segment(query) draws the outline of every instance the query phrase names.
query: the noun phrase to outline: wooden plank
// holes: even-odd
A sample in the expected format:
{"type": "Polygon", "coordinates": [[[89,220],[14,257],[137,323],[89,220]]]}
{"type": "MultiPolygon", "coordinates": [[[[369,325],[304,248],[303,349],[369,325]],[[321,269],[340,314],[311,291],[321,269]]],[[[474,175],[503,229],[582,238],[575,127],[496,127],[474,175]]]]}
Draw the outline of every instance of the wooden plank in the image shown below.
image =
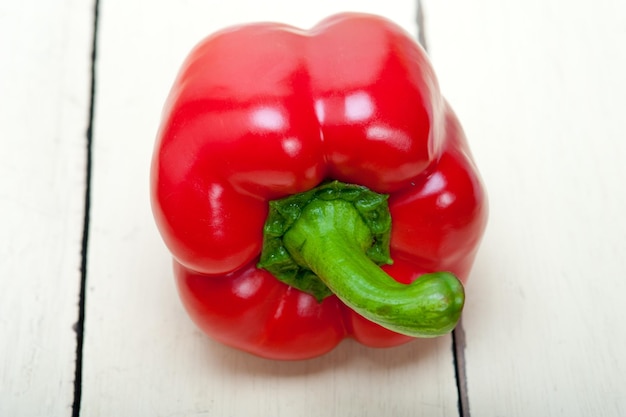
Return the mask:
{"type": "Polygon", "coordinates": [[[76,335],[73,329],[78,317],[78,304],[81,275],[81,256],[85,193],[86,137],[89,116],[92,15],[90,2],[52,0],[36,2],[1,2],[0,7],[0,49],[3,55],[0,70],[0,218],[0,305],[0,416],[55,416],[72,415],[76,346],[76,335]]]}
{"type": "Polygon", "coordinates": [[[468,302],[464,320],[467,347],[465,353],[470,411],[475,416],[626,416],[626,327],[622,322],[623,295],[626,291],[624,244],[626,240],[626,194],[624,190],[626,138],[626,54],[626,3],[614,1],[540,1],[520,2],[441,0],[425,0],[426,36],[442,88],[463,121],[491,196],[491,220],[478,263],[468,288],[468,302]]]}
{"type": "Polygon", "coordinates": [[[184,416],[257,416],[261,415],[322,416],[412,416],[416,415],[445,416],[457,415],[457,397],[450,337],[416,343],[392,350],[368,350],[348,341],[323,358],[297,363],[274,362],[251,357],[208,340],[192,325],[178,301],[171,272],[170,259],[155,228],[149,204],[148,177],[150,159],[161,108],[177,70],[191,47],[208,33],[227,25],[248,21],[276,20],[307,27],[326,15],[347,8],[387,15],[415,34],[415,2],[360,1],[301,3],[289,1],[167,2],[101,0],[94,150],[94,167],[84,359],[81,415],[184,416]]]}

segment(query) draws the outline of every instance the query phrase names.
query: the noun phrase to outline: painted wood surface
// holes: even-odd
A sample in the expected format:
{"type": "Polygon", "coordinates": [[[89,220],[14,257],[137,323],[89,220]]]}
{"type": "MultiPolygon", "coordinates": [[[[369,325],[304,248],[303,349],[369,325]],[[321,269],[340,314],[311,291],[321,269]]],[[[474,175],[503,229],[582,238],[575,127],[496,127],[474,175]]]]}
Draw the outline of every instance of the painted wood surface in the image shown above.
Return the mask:
{"type": "Polygon", "coordinates": [[[487,234],[468,289],[468,302],[464,316],[466,343],[465,355],[470,412],[476,416],[626,416],[626,328],[622,306],[626,289],[626,190],[624,186],[626,143],[626,3],[617,1],[577,2],[554,0],[525,2],[428,0],[424,2],[427,41],[443,90],[463,121],[490,193],[491,216],[487,234]]]}
{"type": "Polygon", "coordinates": [[[247,21],[276,20],[307,28],[330,13],[342,10],[369,11],[390,17],[418,37],[416,1],[320,1],[312,5],[289,1],[191,1],[99,0],[92,142],[89,149],[91,46],[94,30],[94,4],[90,1],[64,0],[0,1],[0,378],[0,416],[336,416],[621,416],[626,414],[626,365],[621,353],[626,347],[626,327],[621,322],[626,270],[626,194],[623,190],[626,126],[626,4],[617,0],[500,2],[493,0],[422,0],[426,42],[443,91],[461,118],[489,191],[491,207],[489,226],[467,289],[468,299],[462,330],[457,333],[456,381],[452,337],[422,341],[391,350],[372,350],[347,342],[323,358],[296,364],[260,360],[211,342],[194,327],[179,304],[170,270],[170,260],[153,223],[148,196],[148,167],[162,104],[182,59],[197,41],[218,28],[247,21]],[[80,316],[81,275],[85,274],[82,361],[76,362],[77,336],[73,329],[80,316]],[[87,235],[84,231],[86,202],[89,210],[87,235]]]}
{"type": "Polygon", "coordinates": [[[77,336],[73,328],[76,324],[81,280],[81,256],[84,215],[87,129],[89,120],[92,11],[89,2],[51,0],[35,2],[0,2],[0,416],[60,416],[72,414],[77,336]]]}
{"type": "Polygon", "coordinates": [[[348,342],[326,357],[301,363],[270,362],[235,351],[208,340],[192,324],[179,303],[171,273],[170,258],[155,229],[148,200],[148,175],[150,158],[161,108],[174,76],[191,47],[209,33],[230,24],[262,20],[286,21],[296,26],[309,27],[328,14],[347,8],[374,12],[391,17],[417,36],[415,2],[320,2],[310,6],[288,1],[219,3],[215,2],[160,3],[127,0],[101,2],[98,42],[91,237],[89,247],[86,322],[81,415],[254,416],[286,415],[301,416],[378,416],[382,415],[413,416],[418,409],[432,416],[457,415],[457,396],[450,337],[418,343],[395,350],[368,350],[348,342]]]}

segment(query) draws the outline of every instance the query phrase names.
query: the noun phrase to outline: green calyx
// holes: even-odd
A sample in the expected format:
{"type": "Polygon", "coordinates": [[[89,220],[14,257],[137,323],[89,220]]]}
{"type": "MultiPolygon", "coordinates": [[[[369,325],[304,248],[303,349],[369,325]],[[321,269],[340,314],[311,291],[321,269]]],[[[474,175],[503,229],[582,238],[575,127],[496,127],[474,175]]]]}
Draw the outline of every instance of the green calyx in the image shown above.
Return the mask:
{"type": "Polygon", "coordinates": [[[305,264],[297,262],[285,245],[283,239],[284,235],[301,216],[304,210],[310,203],[318,200],[323,202],[338,201],[342,204],[349,204],[352,208],[359,216],[369,229],[370,235],[362,237],[360,244],[364,247],[367,257],[378,265],[392,263],[389,252],[389,243],[391,227],[391,218],[387,203],[388,196],[376,193],[363,186],[342,183],[334,181],[305,192],[270,202],[269,212],[264,228],[263,249],[258,267],[268,270],[278,279],[300,290],[311,294],[319,301],[333,294],[326,284],[305,264]]]}
{"type": "Polygon", "coordinates": [[[364,187],[333,181],[306,192],[270,202],[269,212],[264,229],[263,249],[258,267],[266,269],[278,279],[300,290],[311,294],[319,301],[334,293],[348,306],[365,317],[391,330],[412,336],[430,337],[450,332],[459,320],[464,301],[464,288],[455,276],[444,271],[425,275],[409,285],[398,283],[381,269],[380,265],[392,263],[389,251],[391,220],[387,202],[388,196],[376,193],[364,187]]]}

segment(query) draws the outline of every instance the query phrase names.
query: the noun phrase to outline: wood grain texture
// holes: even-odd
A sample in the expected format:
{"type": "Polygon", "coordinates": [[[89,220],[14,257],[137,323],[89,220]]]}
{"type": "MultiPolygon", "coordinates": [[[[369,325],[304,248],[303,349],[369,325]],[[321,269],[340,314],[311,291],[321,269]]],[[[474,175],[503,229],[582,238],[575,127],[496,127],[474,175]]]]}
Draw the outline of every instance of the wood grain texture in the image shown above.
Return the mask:
{"type": "Polygon", "coordinates": [[[44,2],[1,2],[0,10],[0,286],[0,416],[61,416],[70,414],[73,401],[76,335],[73,329],[78,313],[85,187],[86,137],[89,114],[89,83],[91,24],[91,6],[89,2],[51,0],[44,2]]]}
{"type": "Polygon", "coordinates": [[[390,2],[372,1],[318,2],[314,5],[289,1],[215,1],[163,2],[102,0],[98,48],[91,231],[89,246],[82,401],[81,416],[131,415],[136,416],[407,416],[457,416],[457,397],[450,337],[424,341],[389,350],[366,349],[348,341],[323,358],[297,363],[273,362],[252,357],[210,341],[193,326],[180,305],[173,282],[169,257],[155,228],[149,204],[148,185],[149,164],[161,108],[178,67],[192,46],[209,33],[230,24],[269,19],[307,28],[326,15],[348,9],[374,12],[389,16],[417,35],[415,2],[411,1],[390,2]]]}
{"type": "Polygon", "coordinates": [[[468,287],[468,302],[464,318],[468,391],[472,416],[622,416],[626,414],[626,326],[622,323],[626,267],[626,193],[623,185],[626,150],[626,52],[626,3],[617,1],[571,2],[554,0],[525,2],[424,0],[426,36],[443,91],[454,106],[467,131],[490,194],[491,219],[478,262],[468,287]]]}

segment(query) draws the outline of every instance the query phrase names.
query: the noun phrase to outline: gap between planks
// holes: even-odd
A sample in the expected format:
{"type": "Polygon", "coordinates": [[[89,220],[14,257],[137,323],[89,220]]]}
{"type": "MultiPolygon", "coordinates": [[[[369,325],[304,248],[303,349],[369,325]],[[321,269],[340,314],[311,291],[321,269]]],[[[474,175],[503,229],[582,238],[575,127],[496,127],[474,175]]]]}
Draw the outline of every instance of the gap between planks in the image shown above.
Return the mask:
{"type": "Polygon", "coordinates": [[[86,291],[88,245],[89,239],[92,174],[92,162],[94,111],[95,101],[97,43],[99,11],[99,0],[94,0],[93,11],[93,20],[92,43],[90,73],[90,89],[88,123],[85,138],[86,163],[85,174],[84,216],[81,251],[80,284],[77,321],[74,328],[76,332],[76,357],[74,387],[74,397],[72,407],[72,417],[78,417],[80,413],[82,392],[82,377],[83,357],[86,291]]]}
{"type": "MultiPolygon", "coordinates": [[[[461,320],[459,323],[452,333],[452,349],[457,389],[459,417],[470,417],[469,397],[468,395],[465,352],[466,342],[464,331],[461,320]]],[[[418,41],[428,53],[428,47],[426,35],[424,10],[421,0],[417,0],[417,13],[416,18],[418,31],[417,35],[418,41]]]]}

